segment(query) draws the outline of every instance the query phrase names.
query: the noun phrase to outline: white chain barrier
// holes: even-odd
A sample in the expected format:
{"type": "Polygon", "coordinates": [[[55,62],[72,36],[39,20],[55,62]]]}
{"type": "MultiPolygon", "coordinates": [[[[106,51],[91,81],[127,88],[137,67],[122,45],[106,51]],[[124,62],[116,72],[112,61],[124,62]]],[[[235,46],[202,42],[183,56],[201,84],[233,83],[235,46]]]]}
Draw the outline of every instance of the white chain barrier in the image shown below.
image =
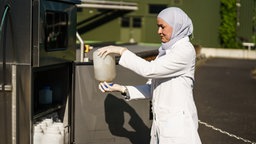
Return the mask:
{"type": "Polygon", "coordinates": [[[201,124],[205,126],[221,133],[230,136],[228,137],[232,137],[242,141],[246,143],[255,144],[256,144],[256,142],[254,142],[244,138],[238,136],[230,133],[226,131],[222,130],[219,128],[217,128],[214,126],[200,120],[198,120],[199,124],[201,124]]]}

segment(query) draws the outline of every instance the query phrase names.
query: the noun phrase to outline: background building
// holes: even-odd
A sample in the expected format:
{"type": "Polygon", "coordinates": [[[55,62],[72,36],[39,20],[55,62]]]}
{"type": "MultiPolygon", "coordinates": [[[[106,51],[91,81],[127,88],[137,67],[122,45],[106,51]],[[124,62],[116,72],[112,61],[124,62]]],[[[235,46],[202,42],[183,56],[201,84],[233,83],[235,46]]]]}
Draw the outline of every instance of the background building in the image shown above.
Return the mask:
{"type": "MultiPolygon", "coordinates": [[[[159,11],[166,7],[173,6],[182,8],[192,19],[194,26],[194,39],[192,40],[193,44],[198,44],[207,47],[221,47],[220,43],[218,30],[220,25],[220,0],[195,0],[191,1],[187,0],[147,0],[143,1],[139,0],[111,0],[111,2],[120,2],[133,3],[137,4],[137,10],[131,10],[101,9],[91,7],[81,8],[77,14],[78,18],[78,24],[77,29],[85,41],[102,41],[129,42],[154,43],[159,43],[159,38],[157,34],[156,17],[159,11]],[[100,16],[105,20],[98,20],[100,16]]],[[[252,42],[252,38],[255,33],[253,22],[253,17],[255,17],[255,10],[256,4],[255,0],[237,0],[237,21],[238,25],[237,30],[237,38],[247,42],[252,42]]]]}

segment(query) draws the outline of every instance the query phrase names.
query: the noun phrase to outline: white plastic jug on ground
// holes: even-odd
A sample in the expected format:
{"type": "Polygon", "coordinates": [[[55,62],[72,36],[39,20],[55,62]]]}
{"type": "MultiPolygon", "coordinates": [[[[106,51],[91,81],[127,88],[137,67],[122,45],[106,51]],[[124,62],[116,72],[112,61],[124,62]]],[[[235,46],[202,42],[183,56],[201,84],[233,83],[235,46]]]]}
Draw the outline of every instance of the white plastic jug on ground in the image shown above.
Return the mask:
{"type": "Polygon", "coordinates": [[[33,140],[33,144],[42,144],[43,131],[40,126],[41,125],[37,125],[35,126],[34,127],[34,131],[33,140]]]}

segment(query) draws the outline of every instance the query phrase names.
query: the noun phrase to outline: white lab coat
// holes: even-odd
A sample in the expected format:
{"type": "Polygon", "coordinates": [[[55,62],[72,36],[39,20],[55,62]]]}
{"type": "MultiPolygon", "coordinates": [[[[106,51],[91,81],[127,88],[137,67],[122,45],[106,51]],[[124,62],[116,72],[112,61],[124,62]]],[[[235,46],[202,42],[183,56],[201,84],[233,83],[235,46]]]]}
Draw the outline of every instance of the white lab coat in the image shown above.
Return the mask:
{"type": "Polygon", "coordinates": [[[151,130],[151,144],[201,144],[201,142],[197,131],[198,127],[198,123],[197,112],[193,97],[193,91],[192,93],[195,67],[195,51],[193,45],[189,42],[189,38],[185,37],[175,43],[172,47],[166,51],[166,55],[157,58],[153,61],[149,62],[137,56],[128,50],[123,53],[120,59],[119,64],[135,72],[140,75],[149,79],[149,81],[146,85],[134,86],[127,86],[128,91],[131,100],[135,99],[152,98],[152,102],[153,122],[151,130]]]}

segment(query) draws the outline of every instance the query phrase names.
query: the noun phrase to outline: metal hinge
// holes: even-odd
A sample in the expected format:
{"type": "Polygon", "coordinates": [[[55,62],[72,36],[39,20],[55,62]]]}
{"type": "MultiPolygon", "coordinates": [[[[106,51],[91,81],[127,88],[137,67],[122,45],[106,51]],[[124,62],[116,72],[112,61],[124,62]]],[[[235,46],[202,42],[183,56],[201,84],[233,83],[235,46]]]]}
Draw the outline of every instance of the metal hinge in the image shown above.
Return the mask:
{"type": "Polygon", "coordinates": [[[0,91],[4,91],[2,90],[8,91],[12,91],[12,86],[10,85],[4,85],[4,89],[2,84],[1,86],[0,84],[0,91]]]}

